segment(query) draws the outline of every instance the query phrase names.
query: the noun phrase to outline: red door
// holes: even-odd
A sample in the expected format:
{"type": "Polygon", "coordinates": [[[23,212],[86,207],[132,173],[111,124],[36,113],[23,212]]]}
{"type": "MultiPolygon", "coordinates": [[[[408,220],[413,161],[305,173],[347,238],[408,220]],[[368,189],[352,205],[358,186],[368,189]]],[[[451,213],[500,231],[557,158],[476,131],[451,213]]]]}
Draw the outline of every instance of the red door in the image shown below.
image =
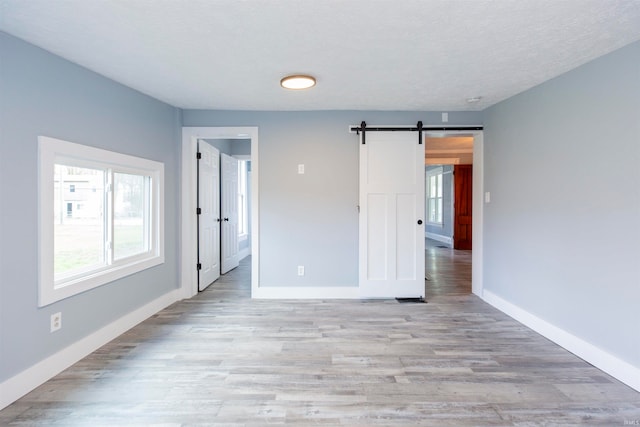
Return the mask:
{"type": "Polygon", "coordinates": [[[454,249],[461,249],[472,250],[472,165],[454,165],[454,249]]]}

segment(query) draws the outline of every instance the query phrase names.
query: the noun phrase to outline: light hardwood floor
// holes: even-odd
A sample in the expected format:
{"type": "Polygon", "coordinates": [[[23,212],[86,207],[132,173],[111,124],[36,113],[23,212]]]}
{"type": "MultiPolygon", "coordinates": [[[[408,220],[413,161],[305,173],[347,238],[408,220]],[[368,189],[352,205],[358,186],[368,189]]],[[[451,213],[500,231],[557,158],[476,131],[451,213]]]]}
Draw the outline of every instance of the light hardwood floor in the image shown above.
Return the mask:
{"type": "Polygon", "coordinates": [[[427,304],[389,301],[275,301],[250,299],[250,273],[248,260],[193,299],[176,303],[105,346],[0,412],[0,425],[60,426],[175,425],[234,426],[559,426],[580,425],[619,426],[640,424],[640,394],[619,382],[470,295],[470,252],[428,247],[427,252],[427,304]]]}

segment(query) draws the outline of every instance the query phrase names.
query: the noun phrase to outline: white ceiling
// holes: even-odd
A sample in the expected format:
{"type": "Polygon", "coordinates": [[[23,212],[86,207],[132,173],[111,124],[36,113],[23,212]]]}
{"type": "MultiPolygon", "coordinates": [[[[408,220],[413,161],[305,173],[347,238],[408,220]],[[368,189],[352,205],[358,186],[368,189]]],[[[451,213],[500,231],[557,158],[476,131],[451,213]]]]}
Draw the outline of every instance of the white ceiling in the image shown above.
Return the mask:
{"type": "Polygon", "coordinates": [[[119,82],[178,107],[200,109],[285,110],[319,110],[332,109],[453,111],[480,110],[620,47],[640,39],[640,0],[214,0],[0,0],[0,29],[119,82]],[[309,91],[286,91],[278,86],[280,78],[289,73],[310,73],[317,77],[318,85],[309,91]],[[480,103],[467,104],[467,97],[482,96],[480,103]]]}

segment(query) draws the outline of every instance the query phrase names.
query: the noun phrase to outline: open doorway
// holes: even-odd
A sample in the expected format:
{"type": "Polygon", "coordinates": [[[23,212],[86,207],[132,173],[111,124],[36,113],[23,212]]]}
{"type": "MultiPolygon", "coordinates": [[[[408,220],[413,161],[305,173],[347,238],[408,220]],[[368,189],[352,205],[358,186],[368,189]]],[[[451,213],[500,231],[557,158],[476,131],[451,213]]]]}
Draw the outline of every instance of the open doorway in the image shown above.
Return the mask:
{"type": "Polygon", "coordinates": [[[482,296],[482,226],[483,201],[482,196],[482,131],[478,132],[429,132],[425,139],[426,218],[427,224],[425,235],[426,242],[425,261],[426,295],[456,295],[473,293],[482,296]]]}
{"type": "Polygon", "coordinates": [[[240,261],[251,253],[250,246],[251,237],[249,216],[250,206],[251,140],[239,139],[198,139],[197,176],[197,208],[196,217],[198,233],[197,255],[198,289],[203,291],[220,277],[238,266],[240,261]]]}
{"type": "MultiPolygon", "coordinates": [[[[238,235],[238,248],[239,252],[251,253],[251,267],[252,287],[257,286],[259,261],[258,204],[258,131],[257,127],[184,127],[182,141],[182,192],[181,229],[182,233],[181,244],[181,288],[183,298],[190,298],[198,292],[198,225],[196,216],[198,197],[198,166],[197,157],[199,140],[209,144],[214,144],[224,147],[228,143],[229,150],[237,161],[236,168],[242,161],[248,161],[247,176],[249,192],[245,197],[251,197],[247,204],[250,208],[246,214],[246,230],[252,230],[243,244],[238,235]]],[[[234,190],[234,197],[238,196],[234,190]]]]}

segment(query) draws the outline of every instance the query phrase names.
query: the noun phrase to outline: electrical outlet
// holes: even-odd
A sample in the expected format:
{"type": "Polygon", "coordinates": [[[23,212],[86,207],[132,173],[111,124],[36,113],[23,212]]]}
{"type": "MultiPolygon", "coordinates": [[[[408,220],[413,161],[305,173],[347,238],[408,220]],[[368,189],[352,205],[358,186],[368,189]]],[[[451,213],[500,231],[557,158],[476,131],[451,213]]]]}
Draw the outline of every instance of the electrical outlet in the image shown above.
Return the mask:
{"type": "Polygon", "coordinates": [[[61,329],[62,325],[62,317],[61,312],[57,312],[57,313],[52,314],[50,320],[50,332],[54,332],[61,329]]]}
{"type": "Polygon", "coordinates": [[[298,276],[304,276],[305,272],[305,267],[303,266],[298,266],[298,276]]]}
{"type": "Polygon", "coordinates": [[[298,167],[298,174],[304,174],[305,172],[305,165],[303,164],[299,164],[298,167]]]}

